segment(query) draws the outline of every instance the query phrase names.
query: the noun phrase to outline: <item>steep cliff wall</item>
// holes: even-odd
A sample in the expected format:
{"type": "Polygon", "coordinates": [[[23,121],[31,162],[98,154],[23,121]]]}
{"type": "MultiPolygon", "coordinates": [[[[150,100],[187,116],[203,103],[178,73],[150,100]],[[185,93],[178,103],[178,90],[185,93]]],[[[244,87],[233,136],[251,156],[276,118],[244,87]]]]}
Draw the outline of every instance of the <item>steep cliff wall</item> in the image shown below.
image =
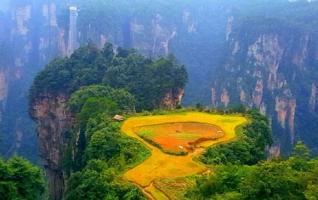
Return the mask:
{"type": "MultiPolygon", "coordinates": [[[[233,16],[228,19],[228,31],[226,35],[228,42],[228,51],[226,60],[223,68],[219,71],[217,80],[212,89],[213,104],[216,106],[222,106],[226,107],[231,104],[236,104],[241,103],[259,109],[270,117],[277,137],[284,148],[286,152],[296,139],[302,139],[308,144],[313,147],[316,140],[315,125],[318,121],[317,114],[316,95],[317,73],[316,66],[317,62],[316,35],[313,33],[307,32],[297,28],[271,21],[271,25],[265,26],[267,28],[259,28],[259,24],[254,27],[253,31],[247,28],[254,23],[247,20],[243,22],[236,20],[233,16]],[[307,122],[309,116],[315,120],[310,123],[307,122]]],[[[263,23],[266,23],[266,19],[263,19],[263,23]]]]}
{"type": "Polygon", "coordinates": [[[73,118],[67,108],[66,104],[68,97],[63,94],[55,95],[47,94],[43,94],[38,97],[33,103],[31,109],[30,109],[32,117],[36,120],[37,124],[37,128],[38,136],[39,143],[40,155],[42,159],[46,174],[48,178],[50,199],[55,200],[60,200],[62,197],[64,189],[64,173],[62,169],[62,163],[63,152],[67,144],[67,134],[72,124],[73,118]]]}
{"type": "Polygon", "coordinates": [[[0,17],[1,30],[0,37],[1,55],[0,70],[0,114],[2,134],[0,138],[3,138],[1,153],[7,157],[15,153],[22,155],[36,162],[37,160],[37,154],[36,137],[34,133],[34,125],[28,116],[27,101],[27,91],[31,84],[34,76],[43,66],[57,56],[62,56],[66,55],[65,42],[66,38],[64,34],[65,30],[58,25],[58,10],[63,3],[61,1],[58,6],[54,1],[43,2],[25,3],[12,1],[9,8],[0,17]]]}

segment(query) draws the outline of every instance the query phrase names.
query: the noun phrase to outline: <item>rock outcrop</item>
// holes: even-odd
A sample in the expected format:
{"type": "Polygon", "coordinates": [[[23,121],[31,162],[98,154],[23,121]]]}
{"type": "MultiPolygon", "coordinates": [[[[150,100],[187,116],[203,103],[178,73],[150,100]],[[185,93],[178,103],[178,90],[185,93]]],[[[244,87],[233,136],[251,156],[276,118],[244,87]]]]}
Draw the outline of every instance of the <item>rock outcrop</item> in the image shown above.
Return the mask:
{"type": "Polygon", "coordinates": [[[165,109],[171,109],[175,108],[179,105],[181,104],[182,99],[184,95],[184,89],[174,89],[176,90],[171,90],[168,92],[166,94],[162,100],[159,104],[159,107],[165,109]]]}
{"type": "Polygon", "coordinates": [[[3,117],[5,110],[8,93],[8,82],[7,77],[8,73],[3,69],[1,69],[0,72],[0,122],[2,122],[3,117]]]}
{"type": "MultiPolygon", "coordinates": [[[[0,34],[0,47],[1,51],[0,72],[0,125],[6,134],[0,136],[5,140],[1,146],[4,146],[0,150],[3,155],[8,156],[17,153],[26,157],[36,162],[38,153],[36,145],[36,136],[34,133],[34,125],[28,115],[27,91],[37,71],[54,58],[58,56],[66,56],[66,42],[67,38],[63,27],[58,25],[58,6],[55,1],[37,2],[28,2],[22,3],[11,3],[7,11],[2,14],[0,18],[1,31],[0,34]],[[25,148],[29,149],[26,152],[25,148]]],[[[64,4],[61,0],[60,4],[64,4]]]]}
{"type": "MultiPolygon", "coordinates": [[[[307,139],[309,134],[315,134],[309,132],[303,133],[312,126],[306,122],[306,116],[310,116],[314,123],[318,122],[316,106],[317,87],[316,89],[317,79],[313,76],[316,74],[315,63],[316,48],[314,47],[315,41],[314,36],[307,32],[299,30],[292,32],[286,26],[284,30],[261,30],[257,32],[250,32],[245,28],[235,23],[235,17],[231,16],[228,20],[228,25],[226,33],[226,37],[228,42],[228,56],[223,68],[219,71],[217,80],[212,89],[212,105],[217,106],[227,106],[241,103],[259,109],[261,112],[266,113],[273,123],[274,133],[279,129],[280,133],[276,135],[282,143],[288,141],[290,147],[298,139],[304,140],[309,145],[313,143],[307,139]],[[313,75],[308,77],[308,72],[313,75]]],[[[283,143],[282,148],[286,146],[283,143]]]]}
{"type": "Polygon", "coordinates": [[[32,103],[30,113],[37,123],[37,128],[39,143],[40,154],[42,159],[46,174],[48,178],[49,184],[49,189],[50,199],[54,200],[58,200],[62,199],[64,188],[64,176],[63,171],[61,167],[62,163],[63,149],[64,151],[67,144],[67,134],[70,129],[72,125],[73,118],[67,109],[66,103],[68,98],[66,95],[62,94],[56,96],[49,94],[43,94],[32,103]]]}

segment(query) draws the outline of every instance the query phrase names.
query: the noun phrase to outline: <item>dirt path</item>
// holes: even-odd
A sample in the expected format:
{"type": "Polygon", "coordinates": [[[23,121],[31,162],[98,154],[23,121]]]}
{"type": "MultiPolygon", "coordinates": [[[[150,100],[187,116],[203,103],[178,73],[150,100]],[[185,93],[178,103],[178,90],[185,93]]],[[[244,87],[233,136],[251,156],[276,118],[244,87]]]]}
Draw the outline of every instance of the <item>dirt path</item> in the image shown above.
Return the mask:
{"type": "Polygon", "coordinates": [[[125,121],[122,127],[122,132],[144,143],[151,151],[151,156],[142,163],[124,174],[124,178],[140,187],[146,196],[152,200],[169,200],[169,198],[153,185],[154,180],[164,178],[174,178],[188,176],[205,173],[208,170],[206,166],[194,161],[193,158],[201,154],[206,147],[230,141],[236,138],[235,129],[237,126],[247,122],[246,118],[239,116],[211,115],[210,114],[194,112],[190,112],[188,113],[170,115],[149,116],[141,117],[132,117],[125,121]],[[168,123],[171,122],[189,122],[208,123],[219,126],[226,132],[225,136],[213,141],[208,141],[203,143],[190,154],[183,156],[170,155],[163,152],[158,148],[145,141],[141,138],[133,131],[135,127],[164,123],[168,123]]]}

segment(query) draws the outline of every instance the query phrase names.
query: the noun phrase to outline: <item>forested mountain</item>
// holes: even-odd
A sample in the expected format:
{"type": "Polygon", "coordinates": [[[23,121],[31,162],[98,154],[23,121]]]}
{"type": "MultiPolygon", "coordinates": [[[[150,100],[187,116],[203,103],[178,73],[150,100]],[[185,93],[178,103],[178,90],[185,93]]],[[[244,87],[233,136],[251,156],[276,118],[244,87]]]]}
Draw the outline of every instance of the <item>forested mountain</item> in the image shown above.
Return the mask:
{"type": "MultiPolygon", "coordinates": [[[[119,134],[119,129],[111,126],[103,121],[117,114],[131,113],[157,109],[172,109],[180,105],[183,94],[183,90],[187,81],[187,73],[184,66],[177,64],[173,56],[152,60],[145,57],[132,50],[119,48],[115,49],[111,44],[106,43],[102,50],[91,44],[78,49],[68,58],[57,59],[48,64],[45,69],[37,75],[30,90],[30,113],[38,125],[39,148],[50,186],[51,199],[61,199],[64,189],[65,178],[68,173],[82,169],[91,158],[107,159],[114,158],[120,160],[117,156],[123,156],[128,160],[123,163],[112,163],[111,167],[118,165],[124,168],[131,162],[135,163],[142,154],[140,145],[132,140],[117,138],[111,134],[119,134]],[[93,146],[92,154],[83,156],[83,151],[91,148],[89,142],[94,132],[98,130],[101,126],[106,129],[105,134],[93,141],[103,146],[93,146]],[[90,129],[95,130],[89,134],[90,129]]],[[[72,198],[76,196],[70,194],[72,198]]]]}
{"type": "Polygon", "coordinates": [[[317,61],[318,57],[318,2],[303,0],[171,0],[0,0],[0,199],[10,200],[17,199],[90,200],[101,199],[122,200],[155,199],[305,199],[312,200],[317,199],[318,186],[317,160],[312,156],[318,153],[317,61]],[[43,179],[41,170],[16,155],[21,155],[38,164],[43,166],[47,179],[43,179]],[[130,121],[130,130],[124,125],[130,121]]]}
{"type": "MultiPolygon", "coordinates": [[[[156,199],[130,182],[123,178],[123,174],[128,170],[144,162],[149,158],[153,151],[139,141],[130,137],[121,130],[122,123],[112,117],[121,114],[128,117],[142,111],[141,115],[153,115],[157,113],[154,109],[162,109],[157,112],[163,112],[180,113],[185,116],[185,110],[175,110],[180,104],[187,78],[187,73],[184,67],[178,64],[173,56],[152,60],[142,56],[133,50],[119,48],[115,48],[110,44],[106,43],[102,50],[91,44],[78,49],[68,58],[57,59],[48,64],[36,77],[30,91],[30,113],[38,125],[39,142],[41,154],[49,185],[49,195],[50,199],[117,199],[156,199]]],[[[232,164],[243,165],[253,165],[267,158],[265,149],[272,144],[272,137],[268,119],[256,111],[246,110],[243,106],[227,111],[227,114],[239,112],[247,117],[250,122],[241,128],[235,141],[218,146],[209,148],[199,159],[206,165],[232,164]]],[[[169,113],[166,117],[174,119],[169,113]]],[[[189,188],[184,188],[189,190],[189,195],[193,195],[189,188]]],[[[186,155],[173,155],[177,157],[186,155]]]]}
{"type": "Polygon", "coordinates": [[[27,91],[36,73],[50,61],[57,57],[69,56],[75,48],[93,42],[98,48],[102,48],[106,42],[111,42],[116,46],[136,48],[142,54],[151,58],[168,55],[172,52],[180,62],[186,65],[189,76],[189,81],[185,89],[184,105],[194,105],[198,103],[208,106],[228,106],[240,103],[253,107],[259,108],[272,119],[277,147],[281,147],[284,153],[289,153],[295,140],[301,139],[315,151],[316,138],[315,123],[307,123],[304,119],[316,120],[315,45],[315,31],[317,3],[304,1],[291,2],[283,0],[272,2],[267,0],[247,1],[234,1],[206,0],[198,2],[192,1],[157,1],[153,2],[141,0],[135,1],[108,1],[102,0],[78,1],[22,1],[2,1],[0,19],[1,26],[0,41],[1,58],[0,95],[1,105],[2,153],[7,156],[17,152],[35,160],[36,148],[35,126],[29,118],[27,112],[27,91]],[[77,9],[70,14],[69,6],[77,9]],[[259,69],[251,70],[254,66],[259,69]]]}

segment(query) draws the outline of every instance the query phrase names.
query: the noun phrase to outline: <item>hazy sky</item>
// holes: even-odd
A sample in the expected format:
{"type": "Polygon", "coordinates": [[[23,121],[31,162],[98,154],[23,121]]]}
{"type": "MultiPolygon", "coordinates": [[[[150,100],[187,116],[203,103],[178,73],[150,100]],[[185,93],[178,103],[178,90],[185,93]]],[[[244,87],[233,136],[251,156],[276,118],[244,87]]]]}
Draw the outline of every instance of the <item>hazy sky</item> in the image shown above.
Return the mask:
{"type": "Polygon", "coordinates": [[[2,10],[8,7],[9,3],[10,0],[0,0],[0,9],[2,10]]]}

